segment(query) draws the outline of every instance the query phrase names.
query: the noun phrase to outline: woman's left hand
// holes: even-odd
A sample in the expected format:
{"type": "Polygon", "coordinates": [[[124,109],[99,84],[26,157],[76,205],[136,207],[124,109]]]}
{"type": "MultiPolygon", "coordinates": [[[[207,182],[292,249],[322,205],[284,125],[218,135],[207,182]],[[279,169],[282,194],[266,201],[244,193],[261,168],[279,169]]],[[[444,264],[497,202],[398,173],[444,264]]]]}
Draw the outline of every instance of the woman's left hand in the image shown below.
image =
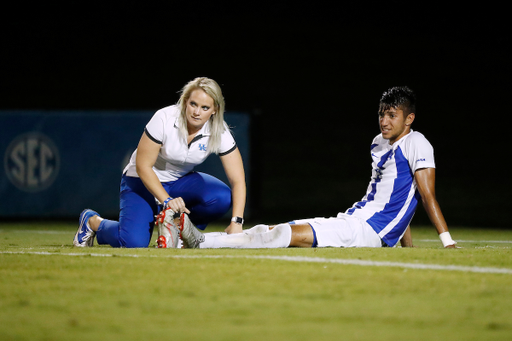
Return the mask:
{"type": "Polygon", "coordinates": [[[231,223],[225,230],[225,232],[229,234],[238,233],[242,233],[243,231],[243,226],[240,224],[234,223],[236,222],[231,222],[231,223]]]}

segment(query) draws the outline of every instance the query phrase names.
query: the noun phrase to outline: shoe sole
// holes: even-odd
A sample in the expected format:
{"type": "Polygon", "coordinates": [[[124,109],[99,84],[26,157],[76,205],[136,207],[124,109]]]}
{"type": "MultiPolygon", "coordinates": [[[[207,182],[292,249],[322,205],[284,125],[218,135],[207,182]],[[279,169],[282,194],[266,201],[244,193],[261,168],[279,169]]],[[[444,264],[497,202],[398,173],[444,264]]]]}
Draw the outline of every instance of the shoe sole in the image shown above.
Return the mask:
{"type": "MultiPolygon", "coordinates": [[[[160,235],[157,240],[157,248],[167,248],[167,242],[166,238],[162,235],[160,235]]],[[[156,217],[155,222],[155,224],[163,224],[164,219],[166,214],[166,210],[161,211],[156,217]]]]}
{"type": "Polygon", "coordinates": [[[182,232],[184,228],[185,219],[185,215],[183,212],[180,216],[180,224],[179,229],[180,233],[179,237],[182,238],[182,232]]]}
{"type": "Polygon", "coordinates": [[[184,228],[185,218],[185,213],[182,213],[180,216],[180,224],[178,228],[179,232],[179,238],[182,240],[183,246],[181,247],[185,248],[189,248],[188,245],[183,239],[182,233],[184,228]]]}
{"type": "MultiPolygon", "coordinates": [[[[169,241],[168,240],[164,235],[159,235],[159,236],[157,240],[157,248],[168,248],[169,241]]],[[[169,209],[165,209],[158,215],[156,217],[155,223],[164,224],[164,221],[166,216],[169,209]]],[[[167,229],[169,233],[171,241],[171,245],[175,244],[172,237],[173,235],[172,231],[171,231],[170,227],[164,225],[163,228],[167,229]]],[[[178,230],[179,232],[179,228],[177,228],[178,230]]],[[[174,211],[173,214],[174,216],[174,211]]]]}
{"type": "Polygon", "coordinates": [[[167,243],[166,238],[162,235],[158,237],[157,242],[157,247],[160,248],[167,248],[167,243]]]}

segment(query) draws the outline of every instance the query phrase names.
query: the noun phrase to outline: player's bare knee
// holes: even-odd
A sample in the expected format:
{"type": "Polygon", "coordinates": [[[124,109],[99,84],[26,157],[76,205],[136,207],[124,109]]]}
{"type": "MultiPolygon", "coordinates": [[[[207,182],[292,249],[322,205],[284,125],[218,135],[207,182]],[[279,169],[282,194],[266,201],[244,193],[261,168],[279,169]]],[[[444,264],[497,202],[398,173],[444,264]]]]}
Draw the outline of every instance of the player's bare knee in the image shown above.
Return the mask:
{"type": "Polygon", "coordinates": [[[290,244],[290,246],[299,247],[312,247],[314,240],[314,236],[312,227],[308,224],[301,224],[299,225],[291,225],[292,234],[290,244]]]}

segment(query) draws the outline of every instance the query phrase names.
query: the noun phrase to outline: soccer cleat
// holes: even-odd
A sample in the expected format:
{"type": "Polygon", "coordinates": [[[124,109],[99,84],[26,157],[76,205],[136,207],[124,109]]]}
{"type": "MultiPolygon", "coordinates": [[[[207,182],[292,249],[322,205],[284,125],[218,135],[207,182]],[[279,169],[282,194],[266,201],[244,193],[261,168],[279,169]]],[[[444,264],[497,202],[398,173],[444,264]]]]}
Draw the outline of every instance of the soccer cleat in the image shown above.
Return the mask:
{"type": "Polygon", "coordinates": [[[161,211],[155,218],[155,223],[158,229],[157,248],[177,248],[179,240],[179,231],[174,222],[174,210],[168,208],[161,211]]]}
{"type": "Polygon", "coordinates": [[[77,233],[76,233],[73,241],[73,245],[77,247],[89,247],[93,246],[95,234],[96,236],[96,232],[91,229],[88,224],[89,219],[93,216],[100,216],[97,212],[89,209],[85,209],[80,215],[79,220],[79,227],[77,233]]]}
{"type": "Polygon", "coordinates": [[[190,220],[186,213],[182,213],[180,217],[180,228],[179,226],[180,234],[180,238],[182,239],[184,248],[199,248],[200,243],[204,242],[205,238],[204,234],[199,231],[190,220]]]}

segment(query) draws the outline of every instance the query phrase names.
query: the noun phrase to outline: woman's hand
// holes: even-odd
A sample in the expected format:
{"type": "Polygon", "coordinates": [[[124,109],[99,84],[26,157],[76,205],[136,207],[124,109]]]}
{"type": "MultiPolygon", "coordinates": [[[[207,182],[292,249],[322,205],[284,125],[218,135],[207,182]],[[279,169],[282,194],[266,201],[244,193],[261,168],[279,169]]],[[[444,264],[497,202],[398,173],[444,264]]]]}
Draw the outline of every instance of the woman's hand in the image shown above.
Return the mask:
{"type": "Polygon", "coordinates": [[[186,207],[184,200],[180,197],[168,201],[164,208],[171,208],[174,212],[179,213],[185,213],[190,214],[190,212],[186,207]]]}
{"type": "Polygon", "coordinates": [[[243,226],[240,224],[233,222],[231,222],[229,226],[225,229],[225,232],[229,234],[238,233],[242,233],[243,231],[243,226]]]}

